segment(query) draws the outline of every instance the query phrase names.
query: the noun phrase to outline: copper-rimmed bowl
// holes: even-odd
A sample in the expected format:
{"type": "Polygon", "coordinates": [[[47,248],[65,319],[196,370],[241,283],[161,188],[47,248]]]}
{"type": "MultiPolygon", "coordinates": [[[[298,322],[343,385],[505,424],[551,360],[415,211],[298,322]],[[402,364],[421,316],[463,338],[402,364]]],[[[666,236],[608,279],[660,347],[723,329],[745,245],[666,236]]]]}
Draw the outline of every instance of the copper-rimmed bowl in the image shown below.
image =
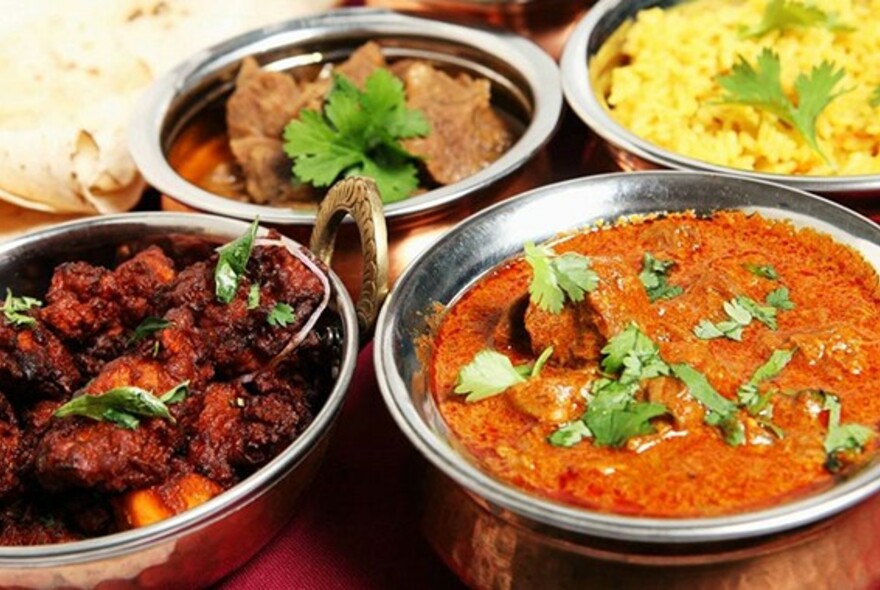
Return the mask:
{"type": "MultiPolygon", "coordinates": [[[[701,171],[736,175],[752,179],[779,183],[795,188],[820,194],[835,199],[864,199],[880,196],[880,174],[840,176],[821,176],[762,173],[718,165],[674,152],[641,138],[619,123],[609,114],[591,78],[590,63],[601,48],[617,29],[641,10],[654,7],[667,7],[677,4],[680,0],[599,0],[577,25],[567,41],[561,61],[562,83],[567,102],[582,120],[605,141],[613,157],[623,170],[671,169],[701,171]]],[[[651,96],[645,96],[644,100],[651,100],[651,96]]]]}
{"type": "MultiPolygon", "coordinates": [[[[331,272],[328,277],[332,289],[330,304],[316,327],[333,351],[335,381],[311,423],[283,452],[246,479],[200,506],[149,526],[75,542],[27,547],[0,547],[0,587],[29,588],[190,588],[208,586],[247,561],[288,521],[297,505],[297,499],[311,481],[323,456],[355,367],[359,346],[358,312],[338,277],[331,272]]],[[[9,288],[20,294],[44,293],[57,264],[77,259],[99,265],[113,265],[119,252],[134,251],[155,243],[174,259],[195,251],[210,253],[211,248],[242,235],[249,228],[246,222],[209,215],[153,212],[114,215],[66,223],[0,244],[0,291],[9,288]]],[[[331,238],[340,217],[327,208],[327,224],[322,223],[315,244],[323,247],[331,238]]],[[[362,301],[358,311],[377,308],[379,301],[362,301]]],[[[382,297],[384,286],[376,282],[376,288],[364,291],[382,297]]],[[[352,197],[352,191],[339,190],[343,197],[352,197]]],[[[345,188],[362,181],[351,179],[345,188]]]]}
{"type": "MultiPolygon", "coordinates": [[[[376,9],[345,9],[310,18],[292,20],[247,33],[199,53],[156,81],[142,98],[131,121],[129,143],[133,157],[148,182],[168,197],[166,204],[244,219],[258,217],[297,238],[314,223],[314,207],[273,207],[232,200],[200,188],[190,180],[211,142],[225,142],[224,108],[242,59],[252,55],[265,69],[290,72],[345,60],[357,47],[370,40],[379,42],[387,59],[416,58],[427,59],[447,70],[490,80],[494,105],[522,129],[517,142],[497,160],[466,179],[384,206],[391,236],[391,270],[394,275],[430,240],[452,223],[481,207],[484,199],[494,199],[536,186],[549,175],[547,162],[536,158],[555,131],[563,104],[557,64],[535,44],[514,34],[478,29],[376,9]]],[[[343,229],[336,266],[346,283],[350,283],[347,259],[355,248],[343,229]]]]}
{"type": "Polygon", "coordinates": [[[874,268],[880,268],[880,226],[831,201],[779,185],[719,175],[667,171],[600,175],[543,187],[473,215],[431,246],[399,279],[379,317],[374,350],[379,383],[385,402],[398,425],[431,465],[424,520],[430,542],[465,581],[479,587],[532,588],[604,588],[614,579],[623,587],[746,588],[756,580],[772,588],[827,587],[866,588],[880,582],[880,562],[870,556],[880,550],[880,500],[874,495],[880,488],[880,460],[876,456],[865,468],[827,490],[755,511],[701,518],[650,518],[600,512],[572,506],[530,493],[485,472],[457,449],[461,447],[439,414],[427,381],[424,344],[436,323],[437,305],[448,306],[487,271],[522,251],[523,242],[540,241],[603,221],[613,222],[622,216],[693,210],[699,213],[737,209],[790,220],[796,226],[814,228],[859,251],[874,268]],[[798,569],[797,562],[822,564],[798,569]]]}

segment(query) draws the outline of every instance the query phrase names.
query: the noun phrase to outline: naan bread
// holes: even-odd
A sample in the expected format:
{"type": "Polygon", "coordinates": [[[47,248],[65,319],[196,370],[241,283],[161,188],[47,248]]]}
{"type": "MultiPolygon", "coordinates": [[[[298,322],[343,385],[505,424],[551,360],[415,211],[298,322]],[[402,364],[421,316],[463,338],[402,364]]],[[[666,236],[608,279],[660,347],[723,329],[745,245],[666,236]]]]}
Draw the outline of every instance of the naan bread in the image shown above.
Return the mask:
{"type": "MultiPolygon", "coordinates": [[[[64,0],[0,0],[0,11],[4,16],[0,28],[0,183],[0,199],[32,210],[70,214],[94,214],[127,210],[136,203],[145,185],[126,149],[126,130],[129,115],[139,95],[156,77],[200,49],[255,27],[330,8],[335,0],[235,0],[224,2],[201,0],[64,0]]],[[[0,233],[5,219],[0,216],[0,233]]]]}

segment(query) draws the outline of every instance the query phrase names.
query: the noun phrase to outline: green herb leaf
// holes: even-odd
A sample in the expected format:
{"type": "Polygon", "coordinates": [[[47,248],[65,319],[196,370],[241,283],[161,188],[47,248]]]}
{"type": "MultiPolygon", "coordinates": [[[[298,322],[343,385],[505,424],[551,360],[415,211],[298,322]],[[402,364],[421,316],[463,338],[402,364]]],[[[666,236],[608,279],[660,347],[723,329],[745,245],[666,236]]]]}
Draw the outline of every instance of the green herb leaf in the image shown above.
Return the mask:
{"type": "Polygon", "coordinates": [[[298,119],[289,122],[284,131],[284,150],[294,162],[293,172],[297,179],[321,187],[328,186],[342,176],[363,175],[372,177],[376,182],[384,202],[390,203],[410,196],[418,186],[416,162],[418,158],[408,153],[398,140],[419,136],[426,136],[430,131],[430,125],[422,112],[406,108],[403,83],[386,69],[380,67],[367,78],[362,92],[345,75],[335,74],[333,86],[325,101],[323,114],[310,110],[301,111],[298,119]]]}
{"type": "Polygon", "coordinates": [[[766,408],[772,394],[761,396],[757,386],[764,381],[772,379],[779,375],[791,360],[797,349],[793,348],[789,350],[781,349],[773,351],[769,359],[757,369],[749,381],[738,388],[737,397],[740,404],[753,416],[762,412],[766,408]]]}
{"type": "Polygon", "coordinates": [[[719,394],[711,385],[703,374],[687,364],[675,364],[671,366],[673,374],[686,385],[691,396],[707,408],[705,423],[720,427],[727,443],[735,446],[744,443],[744,428],[737,415],[737,405],[719,394]]]}
{"type": "Polygon", "coordinates": [[[189,381],[185,381],[166,392],[159,398],[155,397],[152,392],[133,386],[118,387],[98,395],[81,395],[70,400],[55,411],[54,416],[60,418],[71,416],[82,416],[98,421],[109,421],[125,428],[136,428],[139,423],[138,417],[161,418],[174,422],[167,406],[183,400],[188,390],[189,381]]]}
{"type": "Polygon", "coordinates": [[[839,22],[837,16],[831,13],[826,13],[816,6],[794,1],[780,0],[770,0],[767,4],[760,24],[750,27],[742,27],[740,33],[741,37],[760,37],[771,31],[777,30],[782,31],[794,28],[820,27],[833,31],[850,31],[854,29],[839,22]]]}
{"type": "Polygon", "coordinates": [[[143,339],[151,335],[160,330],[164,329],[173,325],[173,322],[162,318],[154,317],[147,317],[136,327],[133,333],[128,339],[126,344],[130,345],[143,339]]]}
{"type": "Polygon", "coordinates": [[[533,274],[529,287],[531,301],[540,308],[554,314],[561,312],[566,296],[570,301],[577,302],[583,300],[585,293],[594,290],[598,284],[598,276],[590,267],[590,259],[573,251],[558,255],[548,246],[538,246],[530,242],[524,245],[525,259],[532,268],[533,274]]]}
{"type": "Polygon", "coordinates": [[[709,321],[704,319],[700,321],[693,331],[696,336],[701,339],[712,339],[724,337],[737,341],[741,341],[744,328],[750,324],[753,318],[751,313],[748,308],[744,305],[740,298],[735,298],[723,303],[723,308],[730,320],[720,322],[713,324],[709,321]]]}
{"type": "Polygon", "coordinates": [[[778,280],[779,276],[775,268],[771,265],[758,265],[750,263],[743,264],[743,268],[749,272],[757,276],[770,280],[778,280]]]}
{"type": "Polygon", "coordinates": [[[635,381],[669,374],[669,367],[662,359],[659,354],[659,347],[633,323],[610,339],[600,352],[606,356],[602,361],[603,371],[612,374],[620,372],[620,382],[626,382],[635,381]]]}
{"type": "Polygon", "coordinates": [[[37,299],[25,296],[19,297],[13,296],[11,289],[7,288],[5,301],[0,307],[7,322],[15,326],[22,327],[27,327],[36,325],[36,319],[26,314],[25,312],[35,307],[41,306],[42,302],[37,299]]]}
{"type": "Polygon", "coordinates": [[[767,304],[779,310],[791,310],[795,308],[795,304],[789,299],[789,290],[785,287],[780,287],[766,295],[766,300],[767,304]]]}
{"type": "Polygon", "coordinates": [[[643,267],[641,272],[639,278],[645,288],[650,302],[652,303],[660,299],[670,299],[682,294],[683,290],[680,286],[673,285],[669,285],[667,281],[667,275],[669,271],[676,263],[670,260],[661,260],[654,258],[651,253],[645,252],[643,260],[643,267]]]}
{"type": "Polygon", "coordinates": [[[761,305],[749,297],[739,296],[736,299],[738,305],[747,310],[752,317],[773,330],[777,330],[777,322],[776,320],[777,308],[769,305],[761,305]]]}
{"type": "Polygon", "coordinates": [[[515,369],[508,357],[496,351],[486,349],[477,353],[471,362],[463,367],[460,371],[454,393],[467,395],[466,401],[471,403],[476,402],[501,393],[512,386],[526,381],[526,377],[515,369]]]}
{"type": "Polygon", "coordinates": [[[538,377],[540,373],[547,361],[548,361],[554,350],[552,346],[549,346],[543,350],[541,354],[535,362],[530,372],[530,377],[538,377]]]}
{"type": "Polygon", "coordinates": [[[809,77],[801,72],[794,83],[798,98],[796,107],[783,91],[781,83],[779,56],[766,47],[757,58],[757,69],[753,68],[741,55],[730,74],[718,78],[718,82],[727,93],[721,99],[722,103],[750,106],[765,110],[797,130],[811,148],[828,163],[828,159],[819,147],[816,136],[816,120],[825,108],[836,98],[847,91],[832,92],[845,75],[844,68],[835,70],[835,65],[826,61],[812,69],[809,77]]]}
{"type": "Polygon", "coordinates": [[[561,426],[548,437],[548,441],[552,446],[567,447],[571,447],[582,441],[583,439],[592,437],[592,434],[582,420],[580,419],[561,426]]]}
{"type": "Polygon", "coordinates": [[[241,279],[246,274],[246,268],[252,252],[258,228],[259,220],[255,219],[246,233],[240,237],[218,249],[218,261],[215,270],[215,293],[217,300],[223,303],[228,303],[233,300],[238,289],[241,279]]]}
{"type": "Polygon", "coordinates": [[[824,443],[824,448],[827,456],[826,467],[831,471],[836,471],[841,468],[840,453],[847,451],[859,451],[863,450],[868,441],[875,436],[875,432],[872,428],[854,423],[840,424],[841,412],[841,406],[839,398],[832,394],[822,392],[824,396],[824,409],[828,410],[828,428],[824,443]]]}
{"type": "Polygon", "coordinates": [[[663,415],[669,412],[664,405],[658,403],[640,402],[631,401],[622,407],[604,411],[587,411],[584,418],[587,427],[593,435],[594,443],[598,446],[606,446],[619,447],[632,437],[651,434],[656,431],[649,420],[663,415]]]}
{"type": "Polygon", "coordinates": [[[254,310],[259,307],[261,298],[260,287],[258,284],[255,283],[251,285],[248,293],[247,304],[247,310],[254,310]]]}
{"type": "Polygon", "coordinates": [[[274,327],[286,327],[297,319],[293,308],[289,304],[283,303],[276,303],[267,315],[267,322],[274,327]]]}

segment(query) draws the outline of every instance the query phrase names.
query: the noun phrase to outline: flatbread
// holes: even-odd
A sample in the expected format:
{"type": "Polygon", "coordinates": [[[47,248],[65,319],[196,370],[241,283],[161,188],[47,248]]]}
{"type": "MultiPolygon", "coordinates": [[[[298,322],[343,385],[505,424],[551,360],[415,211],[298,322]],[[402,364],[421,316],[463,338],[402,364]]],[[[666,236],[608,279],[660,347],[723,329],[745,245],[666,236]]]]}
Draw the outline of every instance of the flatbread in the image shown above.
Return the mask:
{"type": "Polygon", "coordinates": [[[136,203],[145,185],[127,151],[126,130],[130,113],[141,92],[160,74],[200,49],[247,30],[274,22],[330,8],[335,0],[239,0],[223,2],[203,0],[64,0],[0,0],[0,12],[5,16],[0,26],[0,159],[0,200],[37,211],[84,214],[107,213],[127,210],[136,203]]]}
{"type": "Polygon", "coordinates": [[[73,220],[82,217],[78,215],[67,215],[46,213],[20,207],[0,200],[0,242],[16,237],[25,233],[67,221],[73,220]]]}

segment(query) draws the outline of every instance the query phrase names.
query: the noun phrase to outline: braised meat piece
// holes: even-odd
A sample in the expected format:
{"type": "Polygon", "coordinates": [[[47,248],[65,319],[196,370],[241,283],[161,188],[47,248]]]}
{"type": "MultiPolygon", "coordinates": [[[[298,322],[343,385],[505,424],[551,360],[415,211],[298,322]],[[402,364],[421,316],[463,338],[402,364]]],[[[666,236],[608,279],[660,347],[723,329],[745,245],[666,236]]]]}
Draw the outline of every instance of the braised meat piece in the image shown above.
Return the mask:
{"type": "Polygon", "coordinates": [[[538,355],[549,346],[553,347],[552,363],[564,366],[578,367],[600,358],[600,352],[605,340],[596,327],[595,313],[587,299],[579,303],[565,305],[559,314],[554,314],[543,310],[530,302],[525,313],[525,326],[530,338],[533,351],[538,355]]]}
{"type": "Polygon", "coordinates": [[[0,320],[0,383],[7,394],[25,402],[46,398],[58,399],[70,395],[82,380],[74,358],[58,338],[38,321],[35,326],[15,327],[0,320]]]}
{"type": "Polygon", "coordinates": [[[39,545],[69,542],[80,540],[81,536],[70,529],[63,520],[46,513],[45,507],[36,505],[31,501],[28,502],[17,502],[0,510],[0,546],[24,546],[39,545]]]}
{"type": "Polygon", "coordinates": [[[442,185],[451,184],[477,172],[496,160],[512,145],[514,137],[510,129],[492,107],[490,101],[491,86],[487,79],[474,79],[465,74],[453,77],[425,62],[412,61],[400,74],[404,82],[408,108],[421,110],[429,121],[431,130],[427,136],[408,139],[402,142],[405,149],[411,153],[424,158],[426,168],[433,180],[442,185]]]}
{"type": "Polygon", "coordinates": [[[3,497],[19,488],[20,481],[19,476],[21,469],[20,459],[22,443],[22,433],[18,426],[13,408],[6,398],[0,393],[0,497],[3,497]]]}

